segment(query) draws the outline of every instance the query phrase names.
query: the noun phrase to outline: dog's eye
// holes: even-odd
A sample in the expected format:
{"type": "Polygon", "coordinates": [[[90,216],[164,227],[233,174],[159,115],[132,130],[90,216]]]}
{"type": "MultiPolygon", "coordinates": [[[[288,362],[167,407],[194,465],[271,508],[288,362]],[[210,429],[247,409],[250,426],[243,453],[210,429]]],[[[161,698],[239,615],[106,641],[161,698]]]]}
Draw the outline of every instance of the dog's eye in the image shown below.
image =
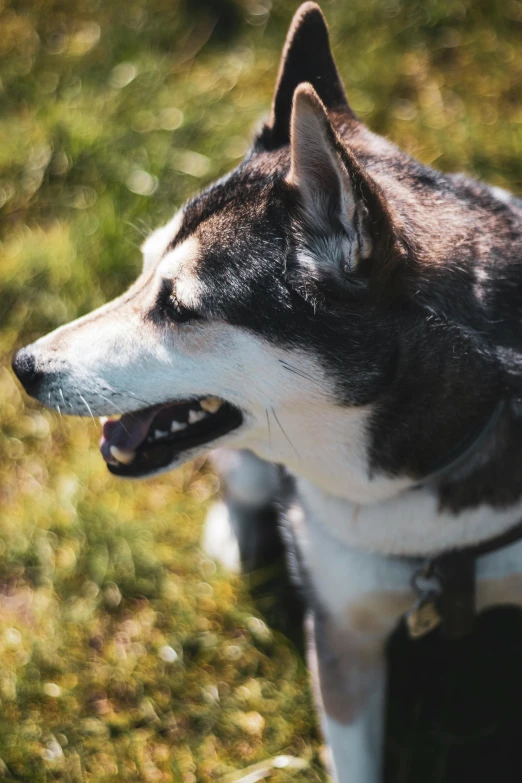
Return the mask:
{"type": "Polygon", "coordinates": [[[169,284],[164,281],[160,294],[158,304],[165,315],[177,324],[186,323],[190,321],[198,320],[202,317],[196,311],[181,304],[177,298],[175,293],[169,284]]]}

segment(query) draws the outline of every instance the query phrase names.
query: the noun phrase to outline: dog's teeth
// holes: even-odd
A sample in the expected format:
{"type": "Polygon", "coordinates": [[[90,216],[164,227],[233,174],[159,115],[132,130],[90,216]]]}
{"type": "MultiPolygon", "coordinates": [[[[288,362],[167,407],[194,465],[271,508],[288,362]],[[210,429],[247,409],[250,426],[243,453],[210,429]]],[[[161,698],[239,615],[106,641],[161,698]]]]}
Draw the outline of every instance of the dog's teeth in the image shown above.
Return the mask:
{"type": "Polygon", "coordinates": [[[110,448],[110,452],[113,457],[120,463],[126,465],[131,463],[135,458],[137,452],[130,450],[125,450],[113,445],[110,448]]]}
{"type": "Polygon", "coordinates": [[[188,426],[186,423],[174,420],[171,422],[170,429],[171,433],[174,433],[180,431],[184,429],[188,426]]]}
{"type": "Polygon", "coordinates": [[[216,413],[223,404],[223,401],[216,397],[208,397],[200,400],[200,407],[205,411],[212,414],[216,413]]]}
{"type": "Polygon", "coordinates": [[[205,418],[207,414],[203,411],[201,411],[189,410],[188,419],[188,420],[190,424],[194,424],[200,421],[205,418]]]}
{"type": "Polygon", "coordinates": [[[156,429],[154,432],[154,438],[156,439],[160,439],[165,438],[168,436],[169,432],[156,429]]]}
{"type": "Polygon", "coordinates": [[[101,416],[103,417],[99,417],[99,421],[102,426],[109,420],[109,417],[107,416],[101,416]]]}

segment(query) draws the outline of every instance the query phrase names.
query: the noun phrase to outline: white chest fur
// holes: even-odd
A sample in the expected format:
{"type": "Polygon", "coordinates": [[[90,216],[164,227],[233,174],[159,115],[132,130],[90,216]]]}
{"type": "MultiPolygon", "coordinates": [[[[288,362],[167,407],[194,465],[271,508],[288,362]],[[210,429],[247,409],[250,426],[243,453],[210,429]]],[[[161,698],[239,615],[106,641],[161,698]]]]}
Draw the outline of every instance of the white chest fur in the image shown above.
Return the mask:
{"type": "Polygon", "coordinates": [[[502,533],[522,518],[522,501],[503,509],[495,509],[488,505],[483,505],[454,514],[448,511],[440,510],[436,494],[430,488],[423,488],[406,490],[383,501],[359,504],[327,494],[309,482],[301,479],[298,482],[299,493],[309,525],[322,527],[333,539],[351,548],[387,555],[426,555],[435,554],[447,549],[462,547],[486,540],[502,533]]]}
{"type": "MultiPolygon", "coordinates": [[[[434,555],[453,546],[465,546],[500,534],[522,519],[522,503],[500,512],[485,506],[461,515],[438,514],[434,499],[426,489],[406,493],[404,498],[363,506],[359,506],[325,496],[317,489],[300,481],[301,501],[289,510],[288,519],[293,529],[315,595],[328,614],[342,624],[347,622],[347,612],[353,605],[389,624],[388,632],[401,615],[411,607],[415,597],[411,588],[411,579],[419,563],[409,557],[434,555]]],[[[477,562],[477,610],[500,603],[522,604],[522,540],[512,545],[479,558],[477,562]]]]}

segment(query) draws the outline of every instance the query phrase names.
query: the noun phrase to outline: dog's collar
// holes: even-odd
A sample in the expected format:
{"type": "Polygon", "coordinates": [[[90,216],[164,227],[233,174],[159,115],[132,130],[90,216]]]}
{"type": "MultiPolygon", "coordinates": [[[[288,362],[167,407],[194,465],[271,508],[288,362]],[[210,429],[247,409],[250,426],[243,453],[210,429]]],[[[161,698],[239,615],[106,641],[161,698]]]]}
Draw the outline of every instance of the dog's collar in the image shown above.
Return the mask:
{"type": "MultiPolygon", "coordinates": [[[[405,618],[411,638],[422,637],[440,625],[445,636],[451,639],[458,639],[471,632],[475,618],[476,574],[476,561],[480,557],[500,550],[522,540],[522,520],[505,532],[479,544],[443,552],[424,561],[416,571],[412,580],[412,586],[417,596],[416,603],[405,618]]],[[[506,408],[506,398],[498,402],[488,420],[480,429],[463,440],[417,487],[436,486],[445,477],[450,475],[484,447],[497,426],[506,408]]]]}
{"type": "Polygon", "coordinates": [[[467,436],[438,463],[434,466],[429,474],[416,484],[417,488],[438,484],[442,478],[448,476],[454,471],[465,463],[472,455],[480,450],[485,444],[499,422],[504,412],[506,405],[504,397],[497,404],[485,424],[481,424],[480,428],[474,431],[467,436]]]}

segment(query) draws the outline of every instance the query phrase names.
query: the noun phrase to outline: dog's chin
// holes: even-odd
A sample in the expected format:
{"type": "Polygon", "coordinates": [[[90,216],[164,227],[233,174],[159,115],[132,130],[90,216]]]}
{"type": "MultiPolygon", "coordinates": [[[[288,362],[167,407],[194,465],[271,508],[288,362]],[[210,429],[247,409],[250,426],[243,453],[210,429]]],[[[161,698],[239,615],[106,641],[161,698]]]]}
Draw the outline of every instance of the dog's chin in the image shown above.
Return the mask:
{"type": "Polygon", "coordinates": [[[204,397],[166,403],[124,414],[118,419],[111,419],[104,422],[100,449],[110,472],[122,478],[144,478],[175,469],[188,461],[205,453],[229,440],[228,435],[235,432],[244,422],[243,412],[234,405],[217,398],[204,397]]]}

